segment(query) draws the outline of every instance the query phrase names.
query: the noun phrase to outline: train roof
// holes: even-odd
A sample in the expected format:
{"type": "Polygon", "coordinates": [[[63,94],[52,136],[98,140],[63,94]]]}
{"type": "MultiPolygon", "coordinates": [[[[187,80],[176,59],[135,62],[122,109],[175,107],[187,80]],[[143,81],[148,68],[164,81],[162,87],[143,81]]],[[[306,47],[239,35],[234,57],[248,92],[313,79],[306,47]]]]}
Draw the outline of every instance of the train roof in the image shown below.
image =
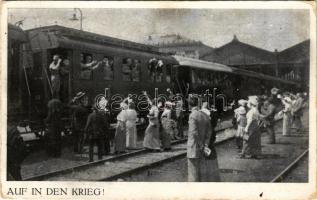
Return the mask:
{"type": "Polygon", "coordinates": [[[185,66],[189,66],[193,68],[204,69],[208,70],[224,72],[244,76],[256,78],[264,80],[275,81],[282,82],[280,83],[293,84],[295,85],[299,83],[291,81],[286,80],[276,77],[264,74],[237,68],[217,63],[205,61],[202,60],[185,57],[174,55],[175,60],[181,65],[185,66]]]}
{"type": "Polygon", "coordinates": [[[11,39],[16,40],[22,42],[26,42],[27,40],[27,35],[19,26],[15,26],[15,25],[9,23],[8,26],[8,38],[11,39]]]}
{"type": "Polygon", "coordinates": [[[61,26],[57,25],[48,26],[42,27],[26,30],[28,33],[31,40],[41,34],[40,38],[42,41],[41,48],[55,48],[59,45],[64,45],[68,43],[71,45],[78,45],[82,42],[86,44],[91,43],[95,43],[99,44],[106,45],[128,49],[132,49],[134,50],[147,52],[158,53],[163,54],[158,51],[158,48],[153,46],[120,39],[98,34],[66,27],[61,26]],[[75,43],[76,40],[76,44],[75,43]]]}

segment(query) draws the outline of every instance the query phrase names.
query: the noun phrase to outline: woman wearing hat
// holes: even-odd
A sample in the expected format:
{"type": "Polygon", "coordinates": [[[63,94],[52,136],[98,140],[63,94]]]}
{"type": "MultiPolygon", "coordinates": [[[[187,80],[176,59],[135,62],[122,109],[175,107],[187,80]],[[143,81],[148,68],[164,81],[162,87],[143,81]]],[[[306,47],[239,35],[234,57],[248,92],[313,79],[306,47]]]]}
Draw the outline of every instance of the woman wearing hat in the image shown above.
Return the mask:
{"type": "Polygon", "coordinates": [[[171,117],[172,113],[172,108],[173,104],[169,101],[168,101],[166,102],[165,103],[165,107],[163,112],[161,116],[161,120],[162,126],[161,136],[162,148],[165,150],[170,150],[171,148],[171,138],[174,137],[174,130],[172,121],[171,117]]]}
{"type": "Polygon", "coordinates": [[[280,97],[282,102],[284,106],[283,113],[283,124],[282,135],[285,136],[291,135],[290,134],[291,123],[292,117],[291,113],[292,107],[292,101],[290,97],[288,96],[284,96],[286,97],[278,96],[280,97]]]}
{"type": "Polygon", "coordinates": [[[257,107],[258,105],[258,97],[256,96],[250,96],[248,102],[249,112],[248,110],[246,117],[247,119],[247,123],[245,128],[245,132],[243,136],[243,147],[242,152],[240,156],[240,158],[246,158],[244,157],[253,158],[257,158],[261,153],[261,136],[258,123],[260,115],[257,107]]]}
{"type": "Polygon", "coordinates": [[[148,99],[148,101],[151,106],[151,108],[148,115],[149,120],[149,124],[145,131],[145,135],[143,143],[143,147],[146,149],[154,151],[160,151],[160,147],[159,130],[159,121],[158,119],[159,111],[156,105],[156,100],[155,98],[152,102],[147,96],[146,93],[144,93],[148,99]]]}
{"type": "Polygon", "coordinates": [[[118,114],[117,118],[117,122],[115,135],[114,142],[114,153],[124,153],[126,150],[126,128],[127,112],[128,106],[126,103],[122,102],[120,105],[121,109],[121,112],[118,114]]]}
{"type": "Polygon", "coordinates": [[[243,142],[243,138],[244,130],[246,126],[247,122],[246,115],[246,109],[245,107],[247,103],[247,101],[243,99],[240,99],[238,102],[238,104],[241,106],[234,110],[234,111],[237,124],[237,129],[235,137],[236,137],[236,144],[238,148],[238,149],[242,149],[243,142]]]}

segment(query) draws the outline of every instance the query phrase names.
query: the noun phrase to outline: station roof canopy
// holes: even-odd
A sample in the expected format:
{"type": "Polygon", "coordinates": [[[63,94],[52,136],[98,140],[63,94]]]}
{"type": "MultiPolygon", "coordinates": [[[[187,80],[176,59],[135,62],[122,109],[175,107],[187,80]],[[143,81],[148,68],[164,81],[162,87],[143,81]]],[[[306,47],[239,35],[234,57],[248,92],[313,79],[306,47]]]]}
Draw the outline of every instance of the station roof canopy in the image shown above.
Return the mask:
{"type": "Polygon", "coordinates": [[[195,68],[211,70],[216,71],[228,72],[232,72],[232,68],[222,64],[205,61],[191,58],[180,56],[174,55],[173,57],[178,61],[179,65],[188,66],[195,68]]]}
{"type": "Polygon", "coordinates": [[[229,73],[243,76],[256,78],[271,81],[278,81],[283,83],[292,84],[297,84],[297,83],[290,81],[284,80],[277,77],[272,76],[259,73],[252,71],[250,71],[233,67],[229,67],[229,66],[217,63],[200,60],[191,58],[174,55],[173,57],[174,57],[179,64],[179,65],[184,66],[188,66],[194,68],[209,70],[216,71],[225,72],[229,73]]]}

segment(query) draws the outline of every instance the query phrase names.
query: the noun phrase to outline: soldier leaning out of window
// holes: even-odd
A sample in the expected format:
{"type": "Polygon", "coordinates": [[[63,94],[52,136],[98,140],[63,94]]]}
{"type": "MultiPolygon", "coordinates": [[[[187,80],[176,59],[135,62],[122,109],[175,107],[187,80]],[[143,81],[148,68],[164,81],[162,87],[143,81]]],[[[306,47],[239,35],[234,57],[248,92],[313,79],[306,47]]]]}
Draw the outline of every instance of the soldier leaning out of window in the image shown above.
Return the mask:
{"type": "Polygon", "coordinates": [[[87,56],[86,58],[86,62],[85,63],[81,62],[81,69],[84,70],[93,70],[97,69],[100,65],[102,61],[101,62],[95,61],[97,60],[92,60],[92,57],[91,56],[87,56]]]}

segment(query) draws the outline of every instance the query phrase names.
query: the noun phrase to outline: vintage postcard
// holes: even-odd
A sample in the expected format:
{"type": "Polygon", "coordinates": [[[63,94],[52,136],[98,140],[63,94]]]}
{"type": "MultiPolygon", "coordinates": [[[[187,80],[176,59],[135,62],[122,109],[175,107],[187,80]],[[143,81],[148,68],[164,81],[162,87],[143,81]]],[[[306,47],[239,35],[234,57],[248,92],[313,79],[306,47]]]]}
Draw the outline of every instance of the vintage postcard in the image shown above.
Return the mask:
{"type": "Polygon", "coordinates": [[[234,199],[316,199],[316,9],[315,2],[197,2],[159,1],[147,2],[3,2],[1,9],[1,82],[0,86],[1,106],[1,198],[6,199],[234,199]]]}

